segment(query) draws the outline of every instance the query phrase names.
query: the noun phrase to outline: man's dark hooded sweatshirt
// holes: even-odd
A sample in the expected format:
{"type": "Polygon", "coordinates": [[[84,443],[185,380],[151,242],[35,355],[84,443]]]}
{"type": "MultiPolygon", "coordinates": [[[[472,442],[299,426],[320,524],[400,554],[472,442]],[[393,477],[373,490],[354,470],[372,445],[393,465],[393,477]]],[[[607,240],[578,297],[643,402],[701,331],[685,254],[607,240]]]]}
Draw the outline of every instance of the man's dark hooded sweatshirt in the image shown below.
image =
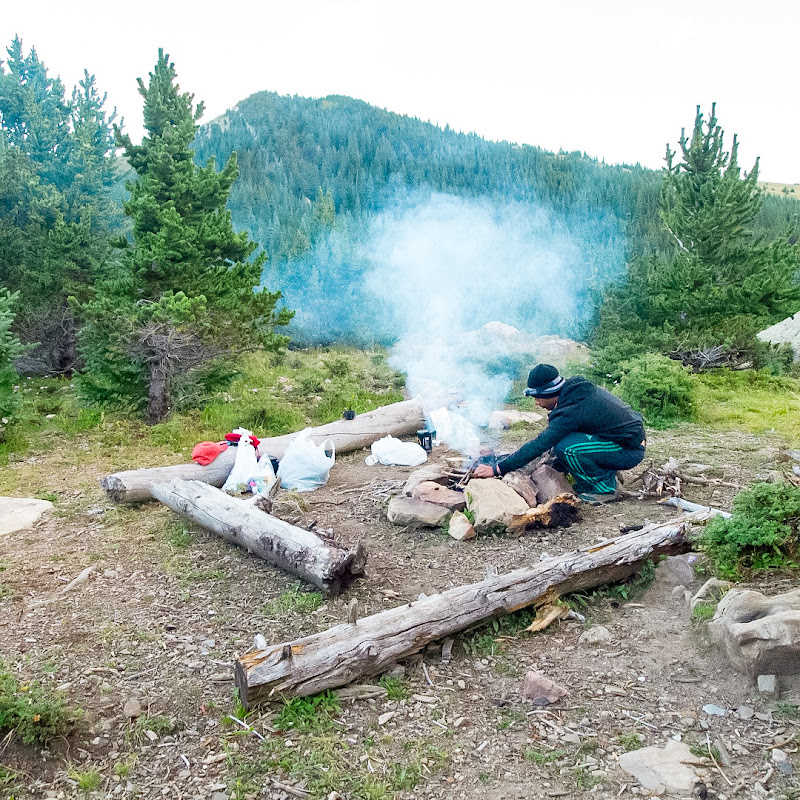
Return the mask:
{"type": "Polygon", "coordinates": [[[623,451],[631,451],[632,460],[638,458],[631,466],[635,466],[643,458],[645,434],[642,417],[616,396],[577,375],[566,380],[558,396],[558,405],[549,414],[549,425],[540,435],[498,462],[497,468],[501,476],[521,467],[557,445],[568,436],[576,433],[589,434],[601,441],[617,443],[623,451]]]}

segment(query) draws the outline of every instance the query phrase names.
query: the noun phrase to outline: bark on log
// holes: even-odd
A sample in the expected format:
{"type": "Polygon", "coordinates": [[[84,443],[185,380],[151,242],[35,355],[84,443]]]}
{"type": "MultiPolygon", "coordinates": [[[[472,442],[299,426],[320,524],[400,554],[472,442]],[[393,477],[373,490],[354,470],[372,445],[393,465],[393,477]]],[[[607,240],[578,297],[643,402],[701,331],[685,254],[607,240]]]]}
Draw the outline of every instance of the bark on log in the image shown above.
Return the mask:
{"type": "MultiPolygon", "coordinates": [[[[411,434],[424,426],[424,411],[418,402],[411,400],[392,404],[358,415],[352,420],[340,420],[312,429],[312,439],[317,445],[328,439],[332,440],[338,453],[344,453],[370,446],[373,442],[386,435],[398,437],[411,434]]],[[[201,481],[217,487],[222,486],[231,470],[236,456],[236,448],[229,448],[206,467],[193,463],[163,467],[125,471],[112,474],[101,480],[101,485],[112,501],[123,503],[139,503],[152,499],[151,487],[158,483],[165,483],[176,479],[201,481]]],[[[263,439],[259,450],[281,459],[288,444],[297,433],[263,439]]]]}
{"type": "Polygon", "coordinates": [[[232,497],[204,482],[176,480],[166,484],[157,484],[152,487],[152,495],[174,511],[274,565],[303,579],[332,595],[337,594],[354,580],[363,575],[366,561],[366,550],[361,542],[351,552],[325,542],[311,532],[292,525],[259,510],[252,502],[232,497]]]}
{"type": "Polygon", "coordinates": [[[560,595],[623,579],[634,573],[643,560],[657,555],[683,552],[690,549],[684,534],[686,522],[680,517],[670,522],[649,526],[638,531],[501,575],[488,576],[481,582],[458,587],[359,619],[353,624],[341,624],[319,633],[244,654],[235,663],[235,678],[241,700],[247,706],[280,695],[304,696],[345,685],[357,679],[381,673],[394,663],[421,650],[429,643],[453,634],[489,618],[513,612],[528,606],[552,603],[560,595]]]}

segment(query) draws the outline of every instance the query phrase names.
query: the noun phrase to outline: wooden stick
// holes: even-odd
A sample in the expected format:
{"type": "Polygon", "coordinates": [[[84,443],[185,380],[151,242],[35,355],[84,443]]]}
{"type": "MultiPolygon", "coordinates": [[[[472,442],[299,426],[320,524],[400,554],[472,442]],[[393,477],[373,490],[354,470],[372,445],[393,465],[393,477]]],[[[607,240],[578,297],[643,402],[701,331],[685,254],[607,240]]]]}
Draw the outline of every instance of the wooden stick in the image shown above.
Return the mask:
{"type": "Polygon", "coordinates": [[[689,512],[708,511],[713,516],[720,516],[724,518],[731,518],[731,513],[722,510],[688,501],[682,498],[676,497],[671,497],[666,499],[659,501],[659,505],[669,506],[689,512]]]}
{"type": "Polygon", "coordinates": [[[528,607],[553,603],[560,595],[620,580],[635,572],[643,561],[655,555],[685,552],[689,546],[685,538],[686,520],[681,518],[612,539],[502,575],[489,575],[481,582],[461,586],[359,619],[357,625],[341,624],[319,633],[246,653],[235,662],[235,676],[240,698],[246,706],[280,695],[303,696],[342,686],[362,677],[379,674],[396,662],[423,649],[428,643],[444,638],[484,620],[528,607]]]}

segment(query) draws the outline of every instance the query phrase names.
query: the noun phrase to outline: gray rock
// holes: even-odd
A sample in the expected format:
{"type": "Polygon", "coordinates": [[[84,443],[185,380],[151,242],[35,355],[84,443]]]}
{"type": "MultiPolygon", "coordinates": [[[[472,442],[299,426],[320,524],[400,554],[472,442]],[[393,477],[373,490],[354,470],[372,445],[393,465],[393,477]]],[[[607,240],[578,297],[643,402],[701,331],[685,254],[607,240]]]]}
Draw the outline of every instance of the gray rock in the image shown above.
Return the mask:
{"type": "Polygon", "coordinates": [[[557,684],[538,671],[534,670],[529,670],[525,676],[521,692],[523,698],[533,701],[534,704],[542,706],[551,704],[556,702],[567,695],[567,690],[557,684]]]}
{"type": "Polygon", "coordinates": [[[717,705],[713,704],[707,704],[702,707],[702,709],[705,713],[709,715],[723,717],[727,716],[728,712],[727,710],[717,705]]]}
{"type": "Polygon", "coordinates": [[[438,484],[447,484],[449,480],[444,473],[443,466],[436,464],[427,464],[411,472],[403,487],[403,493],[407,496],[411,496],[414,490],[420,483],[427,482],[434,482],[438,484]]]}
{"type": "Polygon", "coordinates": [[[683,795],[689,794],[697,781],[697,774],[686,762],[692,762],[695,758],[686,744],[671,740],[662,748],[655,746],[643,748],[622,754],[619,759],[619,765],[626,772],[631,775],[646,789],[658,794],[666,792],[683,795]]]}
{"type": "Polygon", "coordinates": [[[129,698],[125,703],[123,707],[123,714],[128,718],[135,719],[142,715],[143,710],[138,699],[134,698],[129,698]]]}
{"type": "Polygon", "coordinates": [[[51,502],[34,498],[0,497],[0,536],[29,528],[47,511],[54,507],[51,502]]]}
{"type": "Polygon", "coordinates": [[[455,511],[450,519],[448,530],[450,537],[459,541],[463,541],[475,538],[476,534],[474,527],[467,517],[459,511],[455,511]]]}
{"type": "Polygon", "coordinates": [[[763,330],[756,334],[760,340],[774,344],[790,344],[794,353],[794,357],[796,361],[800,359],[800,311],[792,316],[785,319],[763,330]]]}
{"type": "Polygon", "coordinates": [[[670,590],[674,587],[690,587],[695,579],[692,561],[697,559],[696,554],[689,553],[684,555],[670,556],[662,560],[655,569],[653,587],[657,587],[670,590]]]}
{"type": "Polygon", "coordinates": [[[754,710],[751,706],[745,705],[741,705],[736,711],[737,716],[740,720],[745,721],[751,719],[754,715],[754,710]]]}
{"type": "Polygon", "coordinates": [[[579,643],[594,646],[610,642],[612,637],[610,631],[605,627],[601,625],[595,625],[582,633],[579,639],[579,643]]]}
{"type": "Polygon", "coordinates": [[[457,510],[460,511],[464,509],[466,505],[466,500],[463,492],[453,490],[432,481],[423,481],[416,486],[412,491],[412,497],[421,501],[443,506],[453,511],[457,510]]]}
{"type": "Polygon", "coordinates": [[[694,610],[699,603],[715,603],[719,601],[728,590],[732,587],[732,583],[714,578],[709,578],[690,600],[690,610],[694,610]]]}
{"type": "Polygon", "coordinates": [[[733,666],[741,672],[753,676],[761,674],[792,674],[800,672],[800,589],[769,597],[752,590],[732,589],[721,599],[714,616],[707,626],[713,640],[723,647],[733,666]]]}
{"type": "Polygon", "coordinates": [[[514,516],[524,514],[530,506],[512,488],[500,480],[493,478],[488,479],[472,479],[467,485],[465,492],[467,500],[467,506],[474,514],[474,527],[477,533],[503,533],[514,516]]]}
{"type": "Polygon", "coordinates": [[[766,696],[774,698],[778,696],[778,689],[777,676],[773,674],[760,674],[757,678],[757,685],[759,693],[766,696]]]}
{"type": "Polygon", "coordinates": [[[387,519],[395,525],[417,525],[425,527],[441,527],[452,513],[445,507],[400,495],[391,498],[387,512],[387,519]]]}

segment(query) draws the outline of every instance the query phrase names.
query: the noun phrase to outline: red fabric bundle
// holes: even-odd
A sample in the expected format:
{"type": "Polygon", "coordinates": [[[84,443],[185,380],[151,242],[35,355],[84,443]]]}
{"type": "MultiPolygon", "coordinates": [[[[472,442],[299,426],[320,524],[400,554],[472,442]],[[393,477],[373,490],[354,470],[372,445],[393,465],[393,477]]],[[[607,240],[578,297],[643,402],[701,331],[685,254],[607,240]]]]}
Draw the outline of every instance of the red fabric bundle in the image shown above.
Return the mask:
{"type": "MultiPolygon", "coordinates": [[[[225,440],[232,443],[238,443],[242,435],[238,433],[227,433],[225,436],[225,440]]],[[[258,438],[253,435],[250,437],[252,443],[255,448],[258,448],[260,441],[258,438]]]]}
{"type": "Polygon", "coordinates": [[[206,466],[213,462],[220,454],[226,450],[229,446],[227,442],[215,442],[206,441],[198,443],[193,449],[192,454],[192,460],[201,465],[206,466]]]}

